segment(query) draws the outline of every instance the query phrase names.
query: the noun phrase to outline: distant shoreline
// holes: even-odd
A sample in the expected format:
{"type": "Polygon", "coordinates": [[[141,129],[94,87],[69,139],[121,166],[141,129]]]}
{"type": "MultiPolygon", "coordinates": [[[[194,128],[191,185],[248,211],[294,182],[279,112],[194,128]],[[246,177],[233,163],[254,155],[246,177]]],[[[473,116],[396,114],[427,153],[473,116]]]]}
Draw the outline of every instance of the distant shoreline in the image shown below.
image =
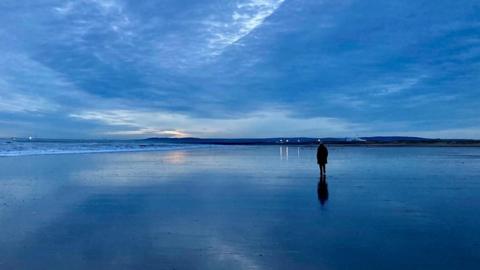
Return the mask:
{"type": "Polygon", "coordinates": [[[433,139],[416,137],[384,136],[378,136],[376,137],[342,138],[319,138],[299,137],[277,138],[250,138],[238,139],[194,138],[149,138],[140,141],[148,142],[186,144],[198,144],[221,145],[268,145],[291,146],[300,146],[317,145],[321,142],[329,145],[348,146],[427,146],[450,147],[480,147],[480,140],[464,139],[433,139]]]}
{"type": "Polygon", "coordinates": [[[244,145],[259,146],[263,145],[286,146],[316,146],[321,142],[331,146],[374,147],[453,147],[480,147],[480,140],[470,139],[435,139],[416,137],[390,136],[378,136],[374,137],[337,138],[333,137],[322,138],[302,137],[287,137],[265,138],[170,138],[166,137],[158,138],[116,140],[112,139],[101,139],[91,140],[85,139],[81,140],[69,139],[22,138],[1,139],[4,146],[13,145],[17,143],[22,143],[26,145],[38,143],[49,144],[53,143],[66,144],[81,144],[83,148],[91,144],[96,145],[101,145],[118,144],[126,147],[130,149],[132,145],[140,148],[152,146],[165,145],[244,145]]]}

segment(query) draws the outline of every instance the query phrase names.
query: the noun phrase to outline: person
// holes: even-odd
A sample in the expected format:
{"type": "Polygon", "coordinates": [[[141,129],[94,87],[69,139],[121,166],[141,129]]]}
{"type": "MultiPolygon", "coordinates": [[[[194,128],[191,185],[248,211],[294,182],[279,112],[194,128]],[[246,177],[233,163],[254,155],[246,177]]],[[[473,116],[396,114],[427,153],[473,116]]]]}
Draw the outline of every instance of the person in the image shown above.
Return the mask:
{"type": "Polygon", "coordinates": [[[326,175],[326,167],[328,155],[328,150],[324,144],[322,143],[319,144],[317,151],[317,162],[320,168],[320,174],[322,175],[326,175]]]}

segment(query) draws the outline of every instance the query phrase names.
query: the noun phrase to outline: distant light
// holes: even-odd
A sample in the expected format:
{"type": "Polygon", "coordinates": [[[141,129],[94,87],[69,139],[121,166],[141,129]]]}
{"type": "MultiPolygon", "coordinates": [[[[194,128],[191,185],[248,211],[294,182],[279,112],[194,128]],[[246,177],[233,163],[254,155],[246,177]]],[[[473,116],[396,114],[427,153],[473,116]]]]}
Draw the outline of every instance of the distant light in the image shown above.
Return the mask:
{"type": "Polygon", "coordinates": [[[28,139],[31,140],[33,139],[32,136],[29,136],[28,139]]]}

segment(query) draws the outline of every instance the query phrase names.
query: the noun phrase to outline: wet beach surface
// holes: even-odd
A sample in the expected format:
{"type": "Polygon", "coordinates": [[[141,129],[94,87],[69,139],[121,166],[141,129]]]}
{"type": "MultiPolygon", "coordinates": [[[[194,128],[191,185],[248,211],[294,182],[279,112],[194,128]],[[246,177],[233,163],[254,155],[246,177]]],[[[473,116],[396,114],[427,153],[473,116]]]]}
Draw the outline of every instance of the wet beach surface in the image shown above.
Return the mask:
{"type": "Polygon", "coordinates": [[[244,146],[219,147],[151,152],[45,155],[0,158],[0,269],[313,269],[477,269],[480,264],[480,148],[442,147],[330,147],[326,182],[319,182],[318,168],[315,163],[315,147],[244,146]]]}

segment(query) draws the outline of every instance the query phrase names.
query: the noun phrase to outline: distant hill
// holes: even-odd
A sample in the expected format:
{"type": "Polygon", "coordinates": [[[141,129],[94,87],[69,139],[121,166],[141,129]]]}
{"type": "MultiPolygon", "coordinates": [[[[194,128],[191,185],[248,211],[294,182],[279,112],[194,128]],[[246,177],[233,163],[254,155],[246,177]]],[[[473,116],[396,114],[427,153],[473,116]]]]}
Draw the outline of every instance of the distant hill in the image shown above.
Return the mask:
{"type": "Polygon", "coordinates": [[[476,144],[480,145],[480,140],[450,139],[436,139],[416,137],[396,136],[375,136],[371,137],[349,137],[341,138],[329,137],[323,138],[301,137],[287,137],[265,138],[196,138],[192,137],[186,138],[148,138],[142,141],[146,141],[185,144],[202,144],[225,145],[306,145],[317,144],[321,141],[327,144],[356,145],[372,145],[376,144],[393,145],[422,144],[436,144],[440,145],[444,144],[453,145],[459,145],[476,144]]]}

